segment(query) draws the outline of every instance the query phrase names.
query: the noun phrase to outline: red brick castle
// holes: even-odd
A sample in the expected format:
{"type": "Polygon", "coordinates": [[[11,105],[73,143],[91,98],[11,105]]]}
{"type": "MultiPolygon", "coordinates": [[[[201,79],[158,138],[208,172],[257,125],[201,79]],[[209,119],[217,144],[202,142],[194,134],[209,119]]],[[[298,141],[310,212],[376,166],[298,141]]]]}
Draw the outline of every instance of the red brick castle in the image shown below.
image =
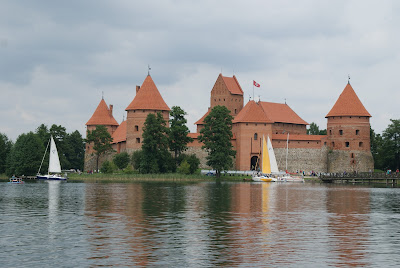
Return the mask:
{"type": "MultiPolygon", "coordinates": [[[[250,170],[255,169],[259,158],[261,140],[263,135],[271,137],[279,169],[293,172],[302,170],[319,172],[368,171],[374,168],[373,160],[370,150],[370,115],[357,96],[349,82],[336,102],[326,116],[327,120],[327,135],[307,135],[307,122],[297,115],[287,104],[249,101],[244,106],[243,91],[236,77],[225,77],[220,73],[211,91],[210,107],[203,117],[196,122],[198,132],[189,134],[194,140],[189,146],[187,153],[194,153],[200,158],[202,168],[206,168],[205,159],[206,153],[197,139],[200,131],[204,124],[203,120],[214,106],[223,105],[229,109],[233,118],[233,136],[232,143],[236,152],[235,165],[234,170],[250,170]]],[[[116,153],[125,152],[131,153],[141,148],[143,127],[146,118],[149,113],[161,112],[164,118],[168,122],[170,109],[163,99],[152,78],[148,75],[141,86],[136,86],[136,96],[126,109],[128,118],[119,125],[112,115],[112,104],[108,108],[103,98],[94,113],[86,124],[88,130],[92,130],[98,125],[105,125],[113,138],[113,147],[116,153]]],[[[94,168],[91,144],[86,144],[85,167],[86,171],[94,168]]]]}

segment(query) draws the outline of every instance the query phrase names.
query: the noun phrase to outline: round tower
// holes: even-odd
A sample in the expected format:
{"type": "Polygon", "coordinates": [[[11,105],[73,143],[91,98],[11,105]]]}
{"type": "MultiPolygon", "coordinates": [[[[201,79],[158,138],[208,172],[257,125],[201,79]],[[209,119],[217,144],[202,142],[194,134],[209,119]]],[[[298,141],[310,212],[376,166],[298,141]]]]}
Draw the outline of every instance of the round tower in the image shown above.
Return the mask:
{"type": "Polygon", "coordinates": [[[166,126],[169,127],[169,113],[170,109],[163,99],[150,75],[148,75],[141,86],[136,86],[136,96],[126,109],[127,113],[126,132],[126,149],[128,153],[136,150],[141,148],[142,142],[142,137],[144,124],[148,114],[153,113],[161,112],[163,117],[167,124],[166,126]]]}
{"type": "Polygon", "coordinates": [[[327,135],[326,144],[329,148],[328,163],[328,172],[364,172],[373,170],[374,165],[372,155],[370,149],[370,115],[361,102],[349,82],[331,110],[326,116],[327,120],[327,135]]]}

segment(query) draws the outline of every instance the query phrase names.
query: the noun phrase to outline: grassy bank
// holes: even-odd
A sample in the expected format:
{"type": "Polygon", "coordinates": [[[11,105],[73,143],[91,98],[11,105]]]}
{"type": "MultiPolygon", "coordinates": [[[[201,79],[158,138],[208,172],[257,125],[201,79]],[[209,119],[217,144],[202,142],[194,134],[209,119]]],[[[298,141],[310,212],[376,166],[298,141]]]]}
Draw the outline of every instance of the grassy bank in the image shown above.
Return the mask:
{"type": "MultiPolygon", "coordinates": [[[[75,182],[85,181],[90,182],[95,182],[99,181],[104,182],[118,182],[141,181],[212,181],[216,180],[216,177],[197,174],[193,174],[189,175],[176,173],[158,174],[122,174],[124,173],[106,174],[99,173],[93,174],[81,174],[73,173],[68,175],[68,181],[75,182]]],[[[221,176],[220,181],[242,181],[245,179],[250,179],[250,176],[221,176]]]]}

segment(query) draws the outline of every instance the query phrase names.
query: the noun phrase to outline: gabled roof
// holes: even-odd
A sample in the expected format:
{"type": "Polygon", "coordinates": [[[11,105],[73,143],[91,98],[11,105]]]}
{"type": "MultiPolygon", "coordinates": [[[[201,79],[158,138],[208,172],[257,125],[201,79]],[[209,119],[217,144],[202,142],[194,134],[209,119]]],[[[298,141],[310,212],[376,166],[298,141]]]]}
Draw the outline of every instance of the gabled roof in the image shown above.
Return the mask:
{"type": "Polygon", "coordinates": [[[261,106],[259,105],[254,101],[249,101],[243,108],[235,118],[234,117],[233,123],[245,122],[258,123],[273,123],[273,122],[266,114],[263,110],[261,106]]]}
{"type": "Polygon", "coordinates": [[[200,125],[198,124],[202,125],[204,124],[204,120],[207,115],[208,117],[209,112],[210,114],[211,109],[209,107],[208,110],[203,116],[203,117],[194,123],[196,125],[200,125]]]}
{"type": "Polygon", "coordinates": [[[325,117],[340,116],[363,116],[372,117],[365,108],[359,99],[357,95],[350,84],[349,82],[343,91],[330,111],[325,117]]]}
{"type": "Polygon", "coordinates": [[[158,110],[169,111],[170,109],[163,99],[156,86],[150,75],[148,75],[145,79],[142,85],[133,100],[125,110],[136,110],[140,109],[145,110],[158,110]]]}
{"type": "Polygon", "coordinates": [[[123,121],[115,131],[112,136],[113,140],[112,144],[113,143],[117,143],[121,142],[126,141],[127,125],[127,120],[123,121]]]}
{"type": "Polygon", "coordinates": [[[112,125],[117,126],[119,125],[113,116],[112,113],[105,102],[103,98],[99,104],[92,116],[86,124],[87,126],[92,125],[112,125]]]}
{"type": "Polygon", "coordinates": [[[259,104],[262,108],[265,113],[270,120],[275,123],[287,123],[304,125],[308,125],[308,123],[301,118],[286,104],[275,103],[269,102],[261,102],[260,100],[259,104]]]}
{"type": "Polygon", "coordinates": [[[238,95],[243,95],[243,91],[238,81],[235,76],[234,74],[233,77],[225,77],[220,74],[219,76],[222,78],[228,90],[229,90],[231,94],[238,95]]]}

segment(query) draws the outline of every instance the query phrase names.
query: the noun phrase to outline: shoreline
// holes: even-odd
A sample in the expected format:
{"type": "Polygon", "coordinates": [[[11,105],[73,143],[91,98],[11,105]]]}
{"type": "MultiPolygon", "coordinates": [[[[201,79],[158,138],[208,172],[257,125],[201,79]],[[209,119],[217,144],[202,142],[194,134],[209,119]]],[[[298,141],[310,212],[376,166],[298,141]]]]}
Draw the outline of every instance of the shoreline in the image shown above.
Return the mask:
{"type": "MultiPolygon", "coordinates": [[[[93,174],[80,174],[72,173],[68,175],[68,181],[73,182],[152,182],[156,181],[161,182],[175,182],[190,182],[211,181],[215,181],[217,177],[213,176],[207,176],[199,174],[186,175],[177,173],[157,174],[117,174],[119,173],[111,174],[105,174],[101,173],[93,174]]],[[[221,181],[244,182],[251,182],[251,176],[238,176],[223,175],[218,179],[221,181]]],[[[306,183],[309,182],[314,183],[322,181],[317,177],[305,176],[304,179],[306,183]]],[[[0,173],[0,180],[4,181],[10,179],[5,175],[0,173]]],[[[31,180],[24,180],[27,181],[35,181],[35,179],[31,180]]]]}

